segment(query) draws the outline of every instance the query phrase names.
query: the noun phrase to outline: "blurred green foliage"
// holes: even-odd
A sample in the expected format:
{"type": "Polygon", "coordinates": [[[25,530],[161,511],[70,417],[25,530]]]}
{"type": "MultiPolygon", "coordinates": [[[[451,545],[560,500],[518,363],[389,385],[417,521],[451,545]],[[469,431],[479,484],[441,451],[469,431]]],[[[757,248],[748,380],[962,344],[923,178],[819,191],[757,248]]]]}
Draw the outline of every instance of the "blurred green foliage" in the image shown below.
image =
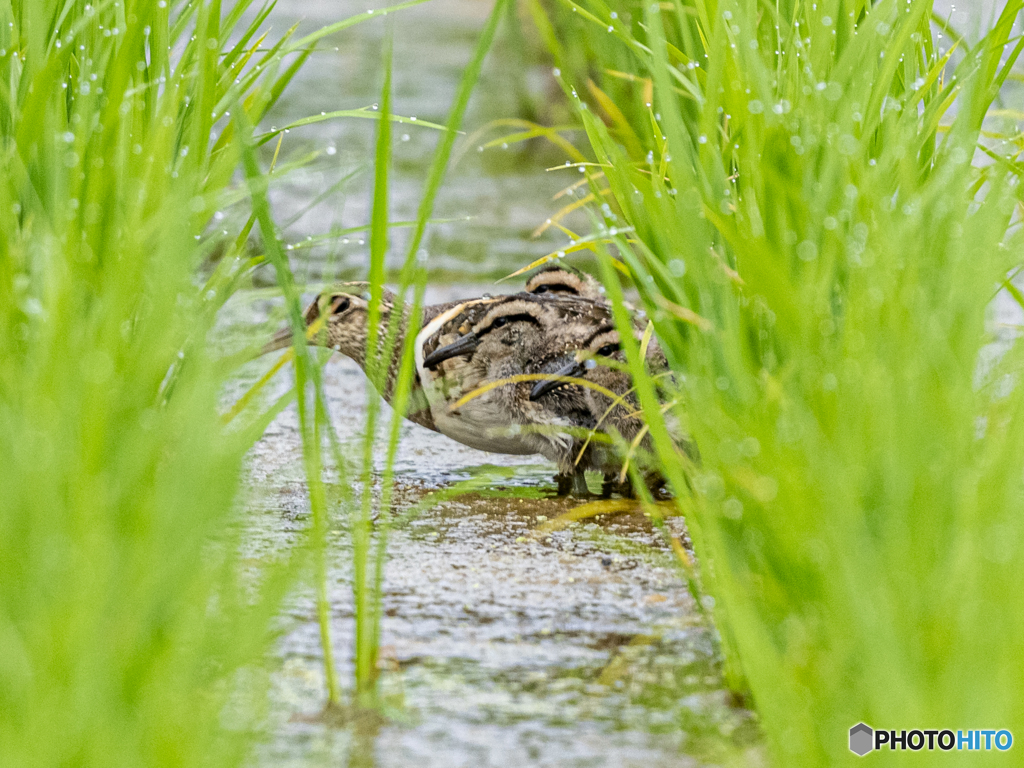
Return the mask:
{"type": "Polygon", "coordinates": [[[79,0],[0,1],[0,599],[0,762],[5,766],[77,765],[132,766],[240,764],[264,703],[258,663],[271,639],[271,623],[293,575],[296,553],[282,553],[281,563],[248,564],[250,577],[241,582],[237,540],[232,531],[241,458],[260,430],[225,426],[217,410],[225,370],[209,358],[204,343],[218,309],[254,262],[242,252],[253,221],[240,231],[204,237],[214,212],[227,201],[243,144],[252,138],[234,122],[242,109],[246,126],[256,125],[327,30],[297,41],[290,31],[275,41],[257,34],[271,6],[250,13],[247,0],[222,8],[219,0],[87,2],[79,0]],[[206,282],[196,276],[215,246],[219,257],[206,282]]]}
{"type": "Polygon", "coordinates": [[[847,729],[861,720],[879,728],[1024,728],[1024,712],[1014,692],[1024,673],[1017,639],[1022,629],[1024,394],[1018,384],[1021,350],[992,324],[993,298],[1021,298],[1006,277],[1021,264],[1021,113],[992,107],[1019,97],[1020,1],[1007,2],[991,31],[974,44],[955,38],[939,45],[930,0],[820,0],[816,3],[680,0],[650,4],[566,1],[572,20],[551,52],[571,64],[573,50],[587,51],[588,66],[567,66],[562,75],[599,166],[586,166],[594,229],[609,295],[621,299],[613,257],[627,264],[681,385],[659,393],[642,371],[635,342],[624,340],[663,466],[679,492],[735,682],[751,691],[777,765],[833,765],[856,759],[846,748],[847,729]],[[673,448],[658,407],[667,398],[695,436],[704,462],[698,470],[687,467],[673,448]],[[614,98],[601,97],[601,83],[618,82],[614,98]]]}

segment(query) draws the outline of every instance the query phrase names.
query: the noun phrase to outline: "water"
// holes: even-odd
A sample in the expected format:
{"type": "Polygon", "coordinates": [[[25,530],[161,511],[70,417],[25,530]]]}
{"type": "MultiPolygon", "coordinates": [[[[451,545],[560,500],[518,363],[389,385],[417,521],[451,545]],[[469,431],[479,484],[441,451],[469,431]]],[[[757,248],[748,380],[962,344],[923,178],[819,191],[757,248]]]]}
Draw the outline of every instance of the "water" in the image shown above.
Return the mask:
{"type": "MultiPolygon", "coordinates": [[[[550,106],[556,86],[547,66],[522,64],[523,47],[505,24],[492,51],[469,109],[434,216],[457,221],[431,226],[424,244],[432,279],[499,278],[541,256],[566,246],[567,236],[551,230],[535,240],[530,233],[570,200],[551,201],[554,195],[580,178],[574,168],[545,173],[545,168],[564,164],[564,154],[543,140],[478,152],[488,140],[520,130],[517,126],[493,129],[476,139],[472,136],[493,121],[535,111],[545,124],[567,119],[550,106]]],[[[380,49],[389,22],[394,34],[393,113],[442,125],[490,5],[472,0],[433,0],[423,5],[354,27],[324,43],[298,76],[262,127],[282,127],[303,117],[343,109],[356,109],[379,103],[383,68],[380,49]]],[[[341,228],[365,225],[369,220],[376,121],[361,119],[340,119],[291,130],[285,137],[281,155],[295,157],[319,151],[318,159],[271,190],[277,220],[290,223],[284,234],[293,244],[341,228]],[[347,176],[349,180],[310,209],[310,203],[347,176]]],[[[395,125],[390,219],[400,221],[414,220],[438,131],[411,125],[395,125]]],[[[308,251],[295,265],[311,280],[364,274],[368,258],[368,239],[360,233],[308,251]]],[[[271,17],[276,30],[302,19],[300,34],[377,6],[348,2],[281,1],[271,17]]],[[[389,265],[402,263],[408,230],[394,230],[389,265]]],[[[570,227],[584,228],[584,218],[569,218],[570,227]]],[[[274,144],[265,149],[268,164],[274,144]]]]}
{"type": "MultiPolygon", "coordinates": [[[[480,473],[498,471],[508,474],[483,493],[469,495],[435,506],[395,534],[389,548],[382,633],[383,689],[392,714],[390,724],[374,727],[370,736],[320,719],[326,696],[313,595],[306,589],[290,601],[272,675],[271,738],[260,748],[258,766],[336,765],[347,757],[380,766],[687,766],[741,754],[751,766],[761,761],[753,715],[730,704],[710,637],[678,577],[671,554],[643,515],[603,516],[542,537],[536,528],[580,503],[554,497],[553,466],[538,458],[480,453],[406,421],[396,466],[398,508],[407,508],[429,492],[480,473]]],[[[298,539],[310,522],[297,419],[293,407],[277,418],[249,455],[246,527],[249,558],[270,557],[298,539]]],[[[344,686],[351,686],[349,669],[353,632],[346,514],[335,508],[331,523],[329,589],[335,654],[344,686]]],[[[332,421],[346,446],[355,449],[365,420],[366,378],[353,362],[336,356],[325,368],[325,385],[332,421]]],[[[239,294],[227,306],[219,343],[230,346],[261,335],[273,303],[256,295],[239,294]]],[[[231,403],[272,363],[273,356],[247,365],[224,398],[231,403]]],[[[480,293],[484,286],[471,284],[429,290],[430,302],[480,293]]],[[[269,399],[287,389],[289,376],[280,376],[269,399]]],[[[685,539],[683,522],[673,518],[668,526],[685,539]]]]}
{"type": "MultiPolygon", "coordinates": [[[[382,660],[387,721],[343,726],[320,718],[326,697],[313,594],[302,590],[288,605],[272,671],[269,736],[257,753],[258,766],[463,766],[686,766],[730,761],[755,766],[764,762],[752,713],[730,703],[710,637],[673,565],[673,557],[642,514],[606,516],[542,537],[535,530],[580,502],[554,498],[553,467],[538,457],[514,457],[478,452],[406,422],[396,464],[398,507],[407,507],[431,491],[496,468],[508,474],[486,493],[466,496],[435,506],[393,536],[385,583],[382,660]]],[[[432,226],[425,242],[431,275],[428,303],[518,288],[522,283],[495,287],[491,281],[565,245],[567,237],[551,230],[536,240],[530,234],[566,201],[551,198],[579,174],[544,171],[565,157],[537,140],[523,149],[475,151],[484,141],[462,139],[434,215],[459,221],[432,226]]],[[[313,164],[290,175],[271,191],[275,215],[290,243],[368,222],[374,122],[344,119],[293,130],[284,137],[283,158],[320,152],[313,164]]],[[[472,0],[434,0],[392,17],[395,45],[394,112],[442,123],[489,6],[472,0]]],[[[298,540],[310,517],[294,406],[277,418],[249,455],[246,518],[248,555],[259,560],[298,540]]],[[[307,65],[263,127],[279,126],[324,111],[362,107],[379,101],[383,23],[375,20],[333,39],[307,65]]],[[[494,119],[539,109],[543,123],[564,120],[544,105],[553,84],[542,64],[522,65],[523,47],[506,29],[492,53],[465,123],[469,134],[494,119]]],[[[335,508],[331,524],[329,593],[335,654],[344,686],[348,687],[353,632],[346,516],[335,508]]],[[[395,125],[392,220],[413,219],[437,134],[427,129],[395,125]]],[[[355,450],[365,421],[366,382],[355,363],[335,357],[324,370],[332,421],[345,447],[355,450]]],[[[308,284],[364,276],[368,250],[365,234],[290,252],[297,274],[308,284]]],[[[270,291],[252,290],[236,294],[225,310],[217,341],[230,350],[262,340],[277,326],[280,308],[270,291]]],[[[277,31],[301,19],[301,33],[373,7],[346,2],[280,0],[270,20],[277,31]]],[[[246,366],[224,399],[234,401],[273,361],[267,358],[246,366]]],[[[400,264],[407,231],[396,230],[388,261],[400,264]]],[[[670,528],[685,538],[681,520],[669,520],[670,528]]],[[[285,374],[273,386],[279,394],[289,386],[285,374]]]]}

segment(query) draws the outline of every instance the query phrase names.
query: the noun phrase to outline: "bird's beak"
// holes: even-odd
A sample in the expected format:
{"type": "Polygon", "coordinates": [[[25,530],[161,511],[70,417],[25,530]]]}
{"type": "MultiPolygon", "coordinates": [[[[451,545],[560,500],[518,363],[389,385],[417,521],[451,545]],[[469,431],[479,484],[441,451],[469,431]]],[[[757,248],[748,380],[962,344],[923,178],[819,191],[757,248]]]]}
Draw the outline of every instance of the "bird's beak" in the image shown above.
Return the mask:
{"type": "Polygon", "coordinates": [[[471,332],[461,337],[454,342],[443,347],[439,348],[427,356],[423,361],[423,365],[428,368],[433,369],[442,362],[453,357],[470,354],[476,350],[479,344],[479,339],[476,334],[471,332]]]}
{"type": "Polygon", "coordinates": [[[260,355],[266,354],[270,352],[292,346],[293,336],[291,328],[284,328],[276,333],[268,343],[261,348],[260,355]]]}
{"type": "MultiPolygon", "coordinates": [[[[530,400],[535,401],[545,394],[566,384],[565,382],[557,379],[549,379],[537,382],[532,389],[530,395],[530,400]]],[[[573,361],[552,374],[558,377],[564,377],[581,378],[585,373],[584,365],[577,361],[573,361]]]]}

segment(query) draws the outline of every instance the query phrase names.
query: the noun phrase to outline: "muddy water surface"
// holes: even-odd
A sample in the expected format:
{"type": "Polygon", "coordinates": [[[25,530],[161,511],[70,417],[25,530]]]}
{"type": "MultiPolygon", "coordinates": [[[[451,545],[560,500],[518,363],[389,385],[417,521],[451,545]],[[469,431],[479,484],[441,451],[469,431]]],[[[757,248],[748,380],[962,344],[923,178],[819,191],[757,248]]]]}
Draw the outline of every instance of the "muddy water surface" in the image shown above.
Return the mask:
{"type": "MultiPolygon", "coordinates": [[[[290,601],[272,675],[271,736],[260,750],[260,766],[293,766],[353,764],[389,766],[686,766],[738,760],[745,765],[759,763],[756,728],[748,712],[730,706],[708,630],[703,626],[661,537],[641,514],[605,516],[542,536],[537,529],[581,502],[554,497],[553,466],[538,457],[513,457],[478,452],[406,421],[397,462],[397,509],[405,509],[435,490],[484,473],[495,473],[495,480],[479,491],[437,504],[393,533],[386,572],[381,667],[390,720],[370,735],[320,719],[325,700],[319,633],[311,590],[304,589],[290,601]]],[[[268,557],[300,539],[310,522],[296,414],[293,407],[280,415],[253,449],[248,463],[247,548],[250,558],[268,557]]],[[[329,590],[335,654],[344,686],[348,686],[353,630],[347,509],[332,507],[329,590]]],[[[367,399],[365,378],[354,362],[335,356],[324,368],[331,419],[345,447],[355,451],[360,441],[367,399]]],[[[225,342],[260,336],[251,323],[268,317],[275,303],[240,293],[226,311],[225,342]]],[[[247,366],[225,399],[232,401],[273,361],[267,358],[247,366]]],[[[468,285],[430,291],[430,301],[480,293],[480,286],[468,285]]],[[[279,394],[290,385],[286,374],[274,386],[279,394]]],[[[675,533],[685,536],[681,520],[668,521],[675,533]]]]}

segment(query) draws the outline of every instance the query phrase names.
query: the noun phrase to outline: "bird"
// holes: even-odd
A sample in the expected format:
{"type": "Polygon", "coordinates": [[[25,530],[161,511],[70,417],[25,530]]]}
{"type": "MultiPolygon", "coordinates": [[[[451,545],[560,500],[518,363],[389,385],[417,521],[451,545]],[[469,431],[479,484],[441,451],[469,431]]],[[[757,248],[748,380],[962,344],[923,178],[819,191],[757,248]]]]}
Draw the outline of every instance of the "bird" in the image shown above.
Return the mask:
{"type": "MultiPolygon", "coordinates": [[[[537,402],[556,394],[565,385],[564,378],[584,379],[602,389],[586,387],[584,398],[596,429],[613,434],[634,450],[639,449],[642,456],[654,456],[653,441],[644,421],[639,401],[634,392],[632,377],[626,366],[619,330],[606,327],[595,331],[576,352],[561,356],[553,378],[537,382],[531,389],[530,399],[537,402]]],[[[664,352],[653,337],[645,350],[645,368],[656,377],[671,376],[664,352]]],[[[616,491],[624,495],[633,495],[629,482],[619,483],[616,476],[621,473],[606,472],[602,492],[606,496],[616,491]]],[[[694,464],[699,462],[699,453],[695,444],[687,436],[673,435],[677,444],[694,464]]],[[[656,490],[665,484],[663,476],[655,468],[642,469],[644,481],[650,490],[656,490]]]]}
{"type": "Polygon", "coordinates": [[[455,440],[482,450],[514,454],[541,454],[557,463],[558,494],[587,493],[584,470],[597,468],[603,446],[590,446],[577,463],[587,431],[595,425],[580,387],[562,387],[541,402],[530,399],[531,381],[507,381],[520,374],[554,373],[549,361],[558,361],[592,335],[594,327],[611,327],[610,309],[603,303],[578,297],[578,295],[528,294],[478,300],[448,309],[425,326],[414,345],[417,369],[437,429],[455,440]]]}
{"type": "MultiPolygon", "coordinates": [[[[306,328],[319,320],[322,312],[328,313],[323,329],[308,340],[309,345],[329,348],[352,359],[366,372],[366,344],[368,339],[369,295],[369,282],[346,282],[316,296],[302,314],[306,328]]],[[[594,279],[568,267],[554,266],[537,272],[525,286],[525,292],[539,295],[575,295],[582,291],[597,292],[594,279]]],[[[406,315],[399,324],[392,345],[392,355],[380,395],[391,405],[408,321],[406,315]]],[[[437,430],[417,376],[413,382],[406,418],[415,423],[433,431],[437,430]]],[[[396,294],[384,287],[381,299],[380,329],[388,329],[390,324],[391,312],[396,303],[396,294]]],[[[284,327],[260,351],[260,355],[291,346],[292,330],[284,327]]],[[[423,307],[420,326],[427,324],[441,313],[465,302],[453,301],[423,307]]],[[[379,335],[378,355],[384,352],[386,334],[384,330],[379,335]]]]}

